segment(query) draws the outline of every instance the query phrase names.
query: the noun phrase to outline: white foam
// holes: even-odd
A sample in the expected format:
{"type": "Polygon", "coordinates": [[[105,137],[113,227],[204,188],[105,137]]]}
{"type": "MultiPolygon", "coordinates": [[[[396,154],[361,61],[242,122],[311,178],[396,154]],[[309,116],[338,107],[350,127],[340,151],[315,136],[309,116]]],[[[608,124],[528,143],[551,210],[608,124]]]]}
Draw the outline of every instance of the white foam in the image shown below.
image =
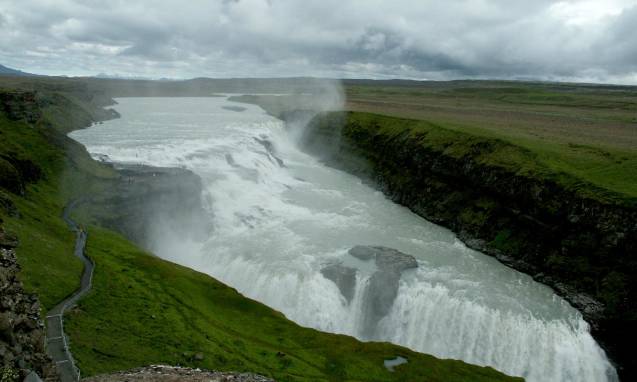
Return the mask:
{"type": "Polygon", "coordinates": [[[228,102],[221,98],[197,98],[159,99],[130,98],[118,100],[117,108],[123,118],[72,133],[72,137],[85,144],[92,154],[107,154],[113,160],[163,166],[184,166],[201,176],[214,231],[205,243],[186,243],[164,231],[157,237],[154,248],[158,255],[210,274],[244,293],[281,311],[300,324],[328,331],[353,335],[363,339],[387,340],[444,358],[455,358],[495,368],[531,381],[602,381],[615,379],[614,370],[592,337],[582,316],[549,289],[485,256],[466,247],[449,231],[425,221],[348,174],[327,167],[298,149],[281,122],[266,115],[258,108],[248,105],[246,111],[239,113],[221,109],[228,102]],[[335,284],[322,276],[320,269],[327,263],[344,257],[348,248],[358,244],[388,246],[413,255],[419,260],[419,269],[403,277],[392,310],[381,320],[372,338],[362,336],[365,289],[371,272],[358,272],[353,300],[348,303],[335,284]],[[254,138],[270,141],[275,152],[271,153],[254,138]],[[275,160],[274,155],[283,161],[283,167],[275,160]]]}

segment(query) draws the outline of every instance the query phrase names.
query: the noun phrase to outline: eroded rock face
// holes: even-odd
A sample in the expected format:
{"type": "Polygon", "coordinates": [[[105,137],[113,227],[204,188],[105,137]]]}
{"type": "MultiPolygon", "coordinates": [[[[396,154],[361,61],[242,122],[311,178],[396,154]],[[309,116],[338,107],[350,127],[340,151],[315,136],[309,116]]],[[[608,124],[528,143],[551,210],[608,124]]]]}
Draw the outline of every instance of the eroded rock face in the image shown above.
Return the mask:
{"type": "Polygon", "coordinates": [[[399,282],[403,272],[409,269],[417,268],[418,264],[414,257],[390,248],[379,246],[356,246],[349,250],[348,255],[364,262],[373,262],[375,269],[364,285],[357,285],[357,274],[361,270],[349,265],[338,263],[328,265],[321,270],[322,275],[332,281],[338,286],[341,293],[350,304],[358,287],[365,288],[362,299],[363,319],[361,334],[368,339],[373,337],[379,321],[388,314],[398,293],[399,282]]]}
{"type": "Polygon", "coordinates": [[[5,91],[0,93],[0,111],[4,112],[7,117],[12,120],[23,120],[29,123],[34,123],[41,118],[41,106],[43,101],[38,98],[35,92],[23,91],[5,91]]]}
{"type": "Polygon", "coordinates": [[[356,276],[357,270],[354,268],[348,267],[341,264],[330,264],[322,269],[321,272],[324,277],[334,282],[338,287],[341,293],[346,299],[350,303],[354,295],[356,286],[356,276]]]}
{"type": "Polygon", "coordinates": [[[115,168],[120,176],[101,193],[92,195],[90,199],[78,206],[79,210],[84,210],[102,225],[121,233],[137,244],[152,251],[154,240],[164,232],[172,232],[182,237],[200,241],[208,237],[212,227],[202,205],[202,187],[200,178],[188,170],[177,168],[163,168],[138,165],[128,165],[116,164],[115,168]]]}
{"type": "Polygon", "coordinates": [[[147,381],[172,382],[222,382],[226,381],[239,382],[273,382],[273,380],[256,374],[248,373],[237,373],[219,372],[179,367],[160,365],[134,369],[110,374],[97,376],[84,379],[87,382],[143,382],[147,381]]]}
{"type": "MultiPolygon", "coordinates": [[[[0,369],[4,369],[8,374],[18,376],[20,381],[33,371],[42,376],[47,380],[56,380],[55,367],[45,352],[45,342],[44,325],[41,319],[40,304],[36,296],[25,292],[22,285],[17,276],[20,268],[16,260],[14,248],[18,243],[12,240],[5,240],[0,243],[0,369]]],[[[0,226],[0,236],[6,236],[0,226]]]]}
{"type": "Polygon", "coordinates": [[[637,272],[637,207],[634,202],[622,202],[592,198],[562,186],[552,179],[533,176],[480,161],[480,154],[505,149],[506,142],[476,141],[466,156],[451,155],[435,145],[424,144],[428,136],[407,134],[398,135],[381,133],[376,122],[364,125],[357,121],[348,121],[346,114],[331,113],[314,118],[305,130],[306,136],[303,141],[306,151],[328,153],[322,157],[326,164],[359,176],[385,193],[390,199],[409,208],[415,213],[432,222],[451,229],[467,246],[485,253],[551,287],[580,311],[591,326],[591,332],[616,364],[621,379],[634,380],[637,375],[637,361],[633,350],[637,332],[637,283],[634,276],[637,272]],[[322,150],[331,145],[331,151],[322,150]]]}

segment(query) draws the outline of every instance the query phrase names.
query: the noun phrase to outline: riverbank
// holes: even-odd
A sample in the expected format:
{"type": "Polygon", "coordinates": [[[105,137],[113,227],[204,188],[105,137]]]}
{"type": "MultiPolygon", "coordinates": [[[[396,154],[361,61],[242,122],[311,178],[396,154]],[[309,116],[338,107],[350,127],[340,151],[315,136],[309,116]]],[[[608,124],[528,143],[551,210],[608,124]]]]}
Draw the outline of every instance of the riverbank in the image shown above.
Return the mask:
{"type": "MultiPolygon", "coordinates": [[[[530,167],[520,169],[519,162],[534,163],[532,154],[507,142],[457,133],[425,122],[361,113],[330,113],[315,117],[305,129],[301,139],[307,150],[322,157],[326,163],[365,178],[377,186],[389,197],[427,219],[451,229],[470,247],[492,255],[507,265],[533,276],[536,280],[552,287],[582,313],[591,326],[593,334],[618,364],[623,377],[633,376],[635,364],[630,351],[635,334],[635,292],[633,276],[636,269],[634,256],[637,239],[637,211],[633,205],[606,192],[592,193],[566,188],[563,183],[530,167]]],[[[293,127],[302,116],[297,113],[282,114],[293,127]]]]}
{"type": "Polygon", "coordinates": [[[198,241],[208,236],[212,228],[202,205],[202,187],[200,178],[190,171],[180,168],[165,168],[134,164],[111,163],[102,158],[102,163],[112,168],[117,177],[104,182],[100,191],[88,196],[74,211],[74,215],[86,225],[96,225],[107,228],[122,235],[142,248],[152,252],[154,240],[166,230],[176,233],[185,240],[198,241]]]}
{"type": "Polygon", "coordinates": [[[630,348],[637,337],[636,320],[637,222],[637,203],[633,173],[635,128],[629,120],[633,91],[619,87],[594,87],[560,84],[549,86],[535,83],[487,82],[414,83],[403,86],[382,82],[347,86],[346,108],[353,110],[372,110],[384,115],[355,111],[318,114],[309,97],[265,96],[236,96],[232,100],[259,105],[270,114],[286,121],[308,151],[321,158],[328,164],[359,176],[380,189],[389,197],[427,219],[453,230],[466,245],[483,252],[551,287],[580,311],[591,326],[593,334],[616,364],[623,379],[632,379],[637,368],[630,348]],[[420,119],[405,119],[400,115],[410,115],[420,119]],[[510,119],[514,113],[521,119],[510,119]]]}
{"type": "MultiPolygon", "coordinates": [[[[244,297],[232,289],[208,276],[157,258],[112,231],[90,225],[87,246],[88,255],[96,263],[92,290],[69,314],[66,325],[72,352],[83,375],[93,375],[152,364],[176,364],[218,370],[249,371],[283,380],[404,380],[475,381],[516,380],[489,368],[473,366],[460,361],[438,359],[387,343],[363,343],[347,336],[328,334],[298,326],[270,308],[244,297]],[[390,373],[382,362],[398,356],[408,359],[408,363],[397,367],[390,373]]],[[[25,99],[40,100],[28,106],[39,116],[36,120],[4,114],[0,124],[4,138],[0,147],[15,181],[7,186],[7,197],[15,207],[16,214],[2,213],[8,230],[26,238],[16,250],[23,270],[20,275],[28,290],[38,294],[48,310],[78,287],[82,271],[81,261],[72,256],[74,237],[60,216],[63,206],[72,199],[112,192],[114,184],[121,184],[122,177],[112,167],[93,161],[81,145],[66,137],[66,132],[89,125],[100,118],[90,112],[106,105],[102,102],[78,104],[74,96],[44,93],[26,94],[25,99]]],[[[89,213],[77,216],[80,223],[91,224],[89,213]]],[[[85,93],[83,99],[102,100],[85,93]]]]}

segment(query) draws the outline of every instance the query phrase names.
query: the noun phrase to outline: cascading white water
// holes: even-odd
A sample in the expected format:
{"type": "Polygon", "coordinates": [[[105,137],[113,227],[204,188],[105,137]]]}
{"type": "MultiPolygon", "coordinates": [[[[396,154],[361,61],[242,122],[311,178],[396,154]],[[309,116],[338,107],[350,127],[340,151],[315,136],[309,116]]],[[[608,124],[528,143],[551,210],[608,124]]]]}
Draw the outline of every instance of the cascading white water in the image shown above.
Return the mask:
{"type": "Polygon", "coordinates": [[[164,232],[156,236],[152,249],[160,256],[207,273],[236,288],[247,296],[266,303],[300,324],[327,331],[353,335],[365,340],[386,340],[441,357],[461,359],[471,363],[491,366],[508,374],[522,376],[531,381],[606,381],[616,379],[615,373],[604,353],[594,340],[580,314],[548,288],[480,253],[467,248],[449,231],[426,221],[388,199],[353,176],[325,166],[297,148],[282,124],[253,105],[240,112],[222,108],[231,104],[224,98],[123,98],[116,108],[123,118],[71,133],[72,137],[85,145],[94,156],[106,155],[113,161],[188,168],[201,177],[205,188],[204,199],[214,227],[206,243],[187,242],[164,232]],[[405,271],[400,280],[397,296],[390,310],[370,331],[365,329],[366,287],[374,266],[360,261],[353,296],[349,302],[336,284],[323,276],[320,269],[337,261],[351,261],[346,252],[355,245],[378,245],[393,248],[415,256],[419,268],[405,271]]]}

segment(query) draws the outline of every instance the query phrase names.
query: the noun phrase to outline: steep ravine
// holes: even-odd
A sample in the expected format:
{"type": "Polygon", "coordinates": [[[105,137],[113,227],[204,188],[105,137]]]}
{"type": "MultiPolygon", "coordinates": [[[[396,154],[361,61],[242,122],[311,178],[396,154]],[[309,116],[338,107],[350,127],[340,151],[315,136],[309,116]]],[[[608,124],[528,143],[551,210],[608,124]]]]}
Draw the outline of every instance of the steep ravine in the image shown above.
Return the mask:
{"type": "Polygon", "coordinates": [[[362,177],[374,183],[388,196],[426,219],[452,229],[468,246],[494,256],[507,265],[531,275],[538,281],[550,286],[580,311],[591,326],[592,335],[601,343],[617,366],[622,380],[632,380],[636,372],[635,358],[631,350],[636,334],[635,284],[633,276],[637,270],[637,209],[631,204],[591,197],[562,187],[559,182],[548,177],[512,169],[489,160],[495,155],[531,155],[502,141],[474,137],[459,143],[452,134],[446,137],[433,126],[431,130],[390,129],[383,126],[393,118],[353,113],[335,113],[319,115],[306,124],[308,116],[303,112],[282,113],[290,129],[298,129],[300,141],[308,151],[321,156],[326,163],[362,177]]]}

